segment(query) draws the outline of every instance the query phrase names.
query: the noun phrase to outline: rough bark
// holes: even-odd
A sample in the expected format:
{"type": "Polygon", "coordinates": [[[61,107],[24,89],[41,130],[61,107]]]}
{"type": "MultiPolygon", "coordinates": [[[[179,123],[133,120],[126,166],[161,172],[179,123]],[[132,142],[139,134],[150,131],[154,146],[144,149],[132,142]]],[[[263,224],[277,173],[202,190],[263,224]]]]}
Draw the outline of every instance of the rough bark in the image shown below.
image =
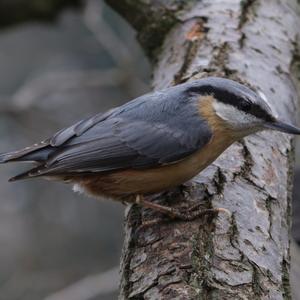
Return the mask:
{"type": "MultiPolygon", "coordinates": [[[[122,261],[122,278],[120,299],[290,299],[289,268],[290,261],[289,248],[291,172],[293,159],[292,137],[274,132],[264,132],[249,137],[233,145],[213,164],[182,188],[158,196],[156,201],[179,207],[188,206],[197,201],[202,201],[204,207],[224,207],[232,212],[232,216],[222,215],[215,219],[205,218],[187,222],[161,222],[159,226],[152,226],[137,230],[140,223],[161,217],[156,213],[133,206],[126,212],[126,237],[122,261]]],[[[155,62],[153,81],[154,88],[158,89],[195,78],[216,75],[239,80],[264,93],[273,107],[283,119],[294,121],[297,108],[297,85],[293,71],[299,62],[299,45],[296,32],[300,29],[299,5],[296,0],[269,1],[263,0],[191,1],[105,0],[137,28],[142,44],[155,62]],[[157,33],[161,33],[155,44],[151,42],[157,33]]]]}
{"type": "Polygon", "coordinates": [[[53,20],[62,9],[69,6],[76,7],[81,4],[82,0],[0,0],[0,27],[4,27],[28,21],[38,20],[39,21],[48,21],[53,20]]]}

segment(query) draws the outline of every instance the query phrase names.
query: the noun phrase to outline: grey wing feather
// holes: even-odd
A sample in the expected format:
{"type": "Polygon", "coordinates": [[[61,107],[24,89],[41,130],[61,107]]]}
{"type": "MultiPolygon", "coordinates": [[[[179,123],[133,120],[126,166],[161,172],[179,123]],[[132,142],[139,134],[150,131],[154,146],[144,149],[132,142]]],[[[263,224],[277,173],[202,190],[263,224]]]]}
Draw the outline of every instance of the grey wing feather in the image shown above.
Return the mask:
{"type": "Polygon", "coordinates": [[[56,172],[101,172],[129,168],[137,169],[157,166],[175,162],[192,153],[197,149],[186,144],[184,138],[185,133],[181,131],[173,131],[166,126],[157,126],[140,121],[128,123],[119,119],[112,132],[110,125],[107,130],[111,135],[104,135],[100,138],[87,142],[77,144],[65,149],[60,153],[59,152],[47,161],[47,171],[56,172]]]}
{"type": "Polygon", "coordinates": [[[56,133],[50,140],[50,145],[54,147],[58,147],[66,142],[71,138],[75,136],[79,136],[91,127],[100,122],[104,120],[109,116],[109,112],[108,112],[104,114],[101,113],[94,116],[80,121],[71,126],[56,133]]]}
{"type": "Polygon", "coordinates": [[[7,153],[4,153],[0,155],[0,163],[4,163],[12,161],[38,161],[43,160],[42,157],[46,158],[47,157],[43,154],[48,151],[46,149],[49,145],[49,139],[40,142],[29,147],[24,148],[20,150],[7,153]],[[20,159],[23,158],[26,157],[25,159],[20,159]],[[35,154],[40,153],[37,155],[35,154]]]}
{"type": "Polygon", "coordinates": [[[209,142],[212,136],[209,126],[198,114],[197,100],[187,96],[182,84],[180,91],[178,87],[174,87],[164,92],[157,92],[140,97],[122,106],[101,115],[97,115],[79,122],[70,127],[59,132],[49,139],[48,146],[47,159],[38,167],[16,178],[31,177],[45,175],[104,172],[131,168],[136,169],[149,168],[173,163],[182,159],[200,149],[209,142]]]}

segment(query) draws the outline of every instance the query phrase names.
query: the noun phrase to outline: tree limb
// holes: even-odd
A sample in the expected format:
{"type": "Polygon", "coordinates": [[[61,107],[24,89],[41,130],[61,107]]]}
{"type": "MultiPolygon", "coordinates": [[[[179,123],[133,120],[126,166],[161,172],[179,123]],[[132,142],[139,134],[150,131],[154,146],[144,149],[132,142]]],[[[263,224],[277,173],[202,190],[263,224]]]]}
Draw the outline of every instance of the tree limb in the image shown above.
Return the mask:
{"type": "MultiPolygon", "coordinates": [[[[163,222],[159,225],[137,230],[141,223],[159,217],[155,213],[132,206],[126,214],[126,236],[122,261],[121,299],[290,299],[289,268],[289,244],[291,175],[293,156],[292,140],[290,136],[274,132],[264,132],[249,137],[231,147],[215,162],[185,187],[159,196],[154,200],[179,207],[189,206],[196,201],[202,201],[204,207],[211,208],[224,207],[232,212],[232,216],[221,215],[216,219],[203,218],[190,222],[163,222]]],[[[296,0],[272,1],[255,0],[201,1],[157,1],[105,0],[137,29],[140,42],[156,63],[154,67],[153,86],[157,89],[192,79],[212,75],[222,76],[243,82],[264,93],[272,106],[283,119],[294,121],[297,108],[297,84],[293,71],[295,65],[299,63],[299,42],[296,35],[300,24],[299,5],[296,0]]]]}

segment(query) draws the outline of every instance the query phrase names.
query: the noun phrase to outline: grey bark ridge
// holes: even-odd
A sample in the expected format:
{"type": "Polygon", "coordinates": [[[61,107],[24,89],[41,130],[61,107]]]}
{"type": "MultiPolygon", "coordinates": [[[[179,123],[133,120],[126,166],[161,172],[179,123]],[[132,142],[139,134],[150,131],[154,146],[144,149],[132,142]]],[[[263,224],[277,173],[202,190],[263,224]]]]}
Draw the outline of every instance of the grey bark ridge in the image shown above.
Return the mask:
{"type": "MultiPolygon", "coordinates": [[[[128,209],[125,222],[126,235],[122,260],[122,277],[120,299],[258,299],[291,299],[289,280],[289,245],[291,178],[293,157],[292,138],[281,133],[264,132],[249,137],[231,147],[209,167],[185,186],[184,191],[177,190],[161,195],[156,201],[174,206],[185,207],[196,201],[202,201],[205,208],[223,207],[231,211],[233,216],[221,215],[216,219],[203,218],[189,222],[163,222],[158,226],[137,230],[141,223],[160,216],[150,211],[133,207],[128,209]]],[[[235,0],[221,1],[189,1],[188,5],[182,5],[183,1],[120,1],[106,0],[109,4],[128,20],[138,31],[139,37],[146,32],[151,36],[158,30],[163,34],[157,41],[155,54],[151,49],[152,58],[155,62],[153,74],[153,87],[159,89],[195,78],[211,75],[222,76],[240,81],[262,91],[266,95],[274,109],[286,120],[294,121],[297,108],[297,82],[293,72],[295,64],[299,64],[299,43],[297,32],[300,27],[299,14],[299,5],[296,0],[284,1],[235,0]],[[161,16],[157,19],[152,12],[162,12],[170,22],[166,28],[161,16]],[[162,6],[173,9],[161,10],[162,6]]],[[[143,46],[149,54],[148,42],[142,41],[143,46]]]]}

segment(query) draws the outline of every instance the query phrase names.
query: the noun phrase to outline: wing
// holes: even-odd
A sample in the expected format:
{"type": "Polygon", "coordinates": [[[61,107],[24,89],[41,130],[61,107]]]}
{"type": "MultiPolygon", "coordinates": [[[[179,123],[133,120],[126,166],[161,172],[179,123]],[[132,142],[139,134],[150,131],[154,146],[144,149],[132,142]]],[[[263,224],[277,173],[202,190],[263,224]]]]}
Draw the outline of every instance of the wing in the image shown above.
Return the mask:
{"type": "MultiPolygon", "coordinates": [[[[193,140],[183,131],[175,130],[163,124],[151,124],[141,121],[136,121],[129,123],[122,119],[120,120],[112,120],[106,124],[101,129],[105,131],[100,138],[71,146],[66,146],[63,150],[59,151],[48,160],[42,173],[48,173],[85,172],[103,172],[130,168],[134,169],[147,168],[173,163],[180,160],[196,151],[201,145],[194,142],[187,144],[193,140]],[[108,125],[107,132],[104,128],[108,125]]],[[[208,142],[204,138],[203,142],[208,142]]]]}
{"type": "Polygon", "coordinates": [[[174,163],[187,157],[207,144],[211,138],[211,132],[207,124],[200,116],[194,101],[189,100],[186,95],[175,93],[176,98],[172,97],[172,92],[168,91],[168,93],[158,92],[143,96],[103,115],[98,115],[80,122],[59,132],[50,139],[47,146],[43,151],[47,150],[47,158],[40,166],[14,179],[34,176],[106,172],[118,170],[151,168],[174,163]]]}

